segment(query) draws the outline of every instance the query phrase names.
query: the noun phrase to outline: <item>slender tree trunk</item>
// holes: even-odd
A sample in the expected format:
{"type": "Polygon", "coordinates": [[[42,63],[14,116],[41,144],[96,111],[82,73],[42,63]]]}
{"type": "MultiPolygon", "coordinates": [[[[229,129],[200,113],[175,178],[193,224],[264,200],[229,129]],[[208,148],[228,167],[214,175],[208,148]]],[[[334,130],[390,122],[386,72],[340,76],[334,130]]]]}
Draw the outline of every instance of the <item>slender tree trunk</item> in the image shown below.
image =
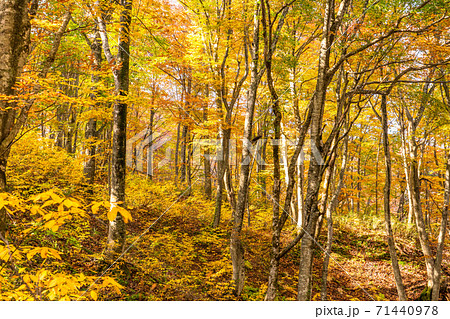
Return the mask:
{"type": "Polygon", "coordinates": [[[225,172],[224,181],[224,185],[227,192],[227,195],[229,203],[233,212],[236,210],[236,198],[232,181],[232,174],[230,165],[228,163],[228,165],[225,172]]]}
{"type": "Polygon", "coordinates": [[[379,157],[381,145],[381,140],[382,134],[380,134],[380,136],[378,140],[378,144],[376,160],[376,168],[375,175],[376,173],[375,184],[375,211],[377,217],[379,208],[378,203],[379,196],[378,187],[379,169],[379,157]]]}
{"type": "Polygon", "coordinates": [[[323,263],[322,280],[321,298],[322,302],[327,300],[327,282],[329,263],[330,258],[332,250],[333,238],[333,214],[335,213],[341,191],[344,184],[344,179],[347,166],[348,156],[348,136],[346,136],[344,142],[342,154],[342,161],[339,176],[338,184],[334,192],[329,204],[326,209],[327,229],[327,243],[326,250],[323,263]]]}
{"type": "Polygon", "coordinates": [[[407,222],[409,225],[412,224],[414,215],[412,193],[411,187],[410,172],[408,168],[408,155],[407,155],[409,152],[407,148],[405,128],[404,129],[405,125],[403,121],[400,121],[402,128],[401,134],[402,152],[403,166],[405,173],[407,197],[408,199],[408,215],[407,222]]]}
{"type": "Polygon", "coordinates": [[[187,159],[187,153],[186,155],[187,149],[188,128],[187,124],[182,126],[181,140],[181,144],[180,161],[181,161],[180,166],[180,181],[183,183],[187,182],[186,181],[187,159]]]}
{"type": "Polygon", "coordinates": [[[304,162],[303,164],[304,158],[300,157],[298,162],[297,169],[297,209],[298,213],[297,220],[297,228],[300,229],[305,225],[304,203],[303,189],[304,183],[304,162]]]}
{"type": "Polygon", "coordinates": [[[204,190],[206,197],[206,198],[211,199],[212,197],[212,187],[211,170],[211,166],[210,153],[209,149],[205,149],[203,156],[204,162],[204,190]]]}
{"type": "Polygon", "coordinates": [[[175,181],[178,181],[179,169],[179,164],[178,166],[179,158],[179,153],[180,135],[180,129],[181,125],[182,124],[178,123],[177,128],[177,137],[176,141],[175,158],[174,166],[175,174],[175,181]]]}
{"type": "Polygon", "coordinates": [[[192,174],[191,169],[192,149],[192,144],[191,135],[188,131],[188,135],[187,154],[187,165],[186,169],[187,185],[188,188],[185,194],[185,195],[190,196],[192,191],[192,174]]]}
{"type": "MultiPolygon", "coordinates": [[[[438,238],[437,249],[434,267],[433,272],[433,283],[431,293],[431,300],[435,301],[439,300],[439,296],[441,281],[441,265],[443,256],[443,252],[445,245],[445,241],[448,223],[449,216],[450,194],[450,153],[448,153],[446,166],[444,188],[444,206],[442,210],[442,216],[440,230],[438,238]]],[[[450,92],[447,83],[443,83],[441,86],[445,94],[447,106],[450,106],[450,92]]]]}
{"type": "Polygon", "coordinates": [[[244,260],[244,248],[241,239],[241,233],[247,197],[249,181],[251,156],[251,143],[253,126],[254,112],[257,95],[257,89],[263,73],[258,71],[259,51],[259,19],[260,5],[257,1],[254,13],[254,34],[251,52],[252,61],[251,64],[251,77],[249,87],[247,91],[247,103],[244,128],[241,164],[236,209],[233,218],[233,226],[230,243],[230,248],[233,270],[233,279],[235,286],[235,294],[239,296],[243,289],[245,277],[244,260]]]}
{"type": "MultiPolygon", "coordinates": [[[[117,58],[113,57],[110,51],[106,27],[102,17],[98,18],[98,23],[102,40],[103,50],[109,63],[116,63],[112,67],[115,85],[116,95],[122,98],[115,101],[113,108],[113,134],[111,164],[110,191],[110,199],[111,209],[119,205],[124,205],[125,199],[126,148],[127,106],[127,102],[122,99],[128,95],[129,85],[130,47],[130,28],[131,20],[132,0],[121,0],[120,5],[121,9],[120,18],[121,23],[119,33],[117,58]]],[[[107,241],[106,254],[108,258],[123,251],[125,243],[126,235],[125,223],[121,215],[117,213],[117,217],[113,221],[109,221],[109,225],[107,241]]]]}
{"type": "Polygon", "coordinates": [[[424,255],[427,274],[427,297],[431,298],[431,292],[433,284],[434,261],[429,238],[424,218],[421,201],[419,171],[419,165],[417,159],[417,149],[418,147],[415,140],[415,121],[409,120],[407,132],[408,138],[409,161],[408,165],[409,181],[411,196],[411,203],[414,215],[415,222],[422,251],[424,255]]]}
{"type": "MultiPolygon", "coordinates": [[[[97,135],[97,122],[95,118],[89,119],[85,129],[85,154],[87,158],[84,164],[84,174],[90,185],[94,183],[96,167],[96,144],[95,146],[97,135]]],[[[95,84],[99,82],[100,78],[96,72],[98,72],[100,68],[102,59],[102,49],[100,35],[97,29],[95,32],[94,39],[92,42],[88,42],[91,48],[91,54],[93,58],[93,63],[91,69],[93,72],[91,79],[92,83],[94,83],[93,91],[95,91],[91,94],[91,98],[94,102],[96,98],[96,88],[95,84]]]]}
{"type": "Polygon", "coordinates": [[[433,279],[431,299],[433,301],[439,300],[439,296],[441,281],[441,266],[446,235],[449,215],[450,195],[450,152],[447,156],[447,159],[445,177],[444,206],[442,210],[442,216],[440,230],[438,238],[437,249],[434,268],[433,271],[433,279]]]}
{"type": "Polygon", "coordinates": [[[357,165],[357,177],[358,175],[357,182],[357,193],[358,191],[357,200],[357,207],[356,209],[358,214],[360,213],[361,207],[361,193],[362,189],[361,184],[361,158],[362,148],[363,136],[361,136],[359,142],[358,152],[357,165]]]}
{"type": "Polygon", "coordinates": [[[338,103],[338,110],[336,120],[332,133],[324,144],[322,137],[324,108],[328,87],[338,68],[330,69],[330,49],[335,40],[336,34],[342,22],[343,17],[347,12],[351,1],[347,0],[341,0],[337,14],[335,11],[335,0],[327,0],[325,8],[322,37],[319,52],[319,58],[318,73],[315,93],[312,99],[311,122],[311,128],[310,132],[311,140],[311,148],[310,155],[311,159],[308,172],[308,183],[305,201],[305,217],[308,221],[305,228],[306,236],[303,237],[301,245],[299,268],[298,294],[297,298],[299,301],[308,300],[310,297],[314,236],[317,221],[320,213],[318,205],[318,196],[325,168],[323,165],[328,156],[332,156],[330,145],[338,132],[339,124],[345,114],[340,114],[343,103],[338,103]]]}
{"type": "Polygon", "coordinates": [[[264,173],[266,168],[266,160],[267,138],[267,131],[265,119],[262,125],[263,127],[259,129],[258,136],[262,136],[262,140],[259,144],[258,151],[257,172],[257,179],[260,189],[258,193],[262,198],[266,199],[267,197],[266,181],[266,177],[264,173]]]}
{"type": "MultiPolygon", "coordinates": [[[[204,191],[207,199],[211,199],[212,197],[212,189],[211,168],[210,151],[209,146],[206,146],[204,152],[203,151],[204,171],[204,191]]],[[[203,120],[204,122],[208,121],[208,101],[206,101],[203,105],[203,120]]],[[[206,90],[206,95],[205,93],[207,100],[209,97],[209,89],[207,85],[206,90]]]]}
{"type": "MultiPolygon", "coordinates": [[[[213,225],[214,229],[218,227],[221,219],[221,214],[223,197],[223,193],[225,186],[225,178],[229,178],[226,175],[228,169],[229,163],[229,152],[231,133],[231,129],[221,127],[221,148],[217,156],[218,174],[217,187],[215,205],[215,209],[213,225]]],[[[225,123],[229,123],[231,120],[231,113],[227,112],[225,123]]],[[[233,206],[230,202],[232,208],[233,210],[233,206]]]]}
{"type": "Polygon", "coordinates": [[[151,181],[154,177],[154,170],[153,157],[153,153],[154,145],[153,147],[154,135],[154,119],[156,111],[152,108],[150,111],[150,122],[148,127],[149,129],[149,136],[148,138],[149,140],[147,152],[147,176],[151,181]]]}
{"type": "MultiPolygon", "coordinates": [[[[310,220],[304,228],[306,233],[301,243],[299,270],[298,291],[297,300],[302,301],[308,300],[310,296],[311,269],[313,254],[313,243],[316,224],[319,216],[318,203],[318,194],[321,182],[321,168],[311,149],[310,155],[311,159],[308,174],[308,184],[305,202],[305,218],[310,220]]],[[[311,132],[310,132],[312,147],[316,147],[320,149],[322,146],[322,138],[321,134],[323,114],[327,85],[326,72],[329,66],[329,60],[330,32],[332,21],[332,17],[334,14],[334,0],[329,0],[326,4],[324,19],[323,32],[320,49],[319,58],[319,67],[316,88],[316,93],[313,98],[311,124],[311,132]]]]}
{"type": "Polygon", "coordinates": [[[289,10],[288,6],[284,8],[280,15],[280,19],[277,26],[277,32],[273,34],[271,24],[272,26],[270,7],[268,2],[263,1],[261,6],[262,10],[262,19],[264,43],[264,59],[266,70],[268,87],[271,95],[271,105],[274,116],[273,125],[274,139],[272,143],[274,169],[273,174],[272,213],[272,244],[267,293],[264,300],[275,300],[276,297],[279,266],[280,261],[281,241],[280,242],[281,231],[289,213],[291,206],[294,183],[295,165],[299,151],[299,146],[298,144],[291,164],[289,168],[287,166],[287,154],[284,154],[284,161],[286,176],[287,194],[282,212],[280,217],[281,182],[280,161],[280,147],[281,137],[282,115],[279,102],[279,97],[275,87],[272,71],[273,57],[279,33],[284,23],[284,20],[289,10]]]}
{"type": "MultiPolygon", "coordinates": [[[[279,99],[274,87],[273,82],[271,68],[271,61],[266,61],[267,75],[272,98],[272,108],[275,116],[273,125],[274,135],[274,143],[272,144],[274,168],[273,171],[273,182],[272,205],[272,211],[273,215],[272,222],[272,248],[271,255],[272,255],[270,264],[269,273],[268,287],[265,299],[268,300],[275,300],[277,285],[279,262],[278,256],[280,252],[280,237],[281,233],[280,220],[280,203],[281,191],[280,156],[280,149],[279,144],[281,136],[281,122],[282,116],[279,107],[279,99]]],[[[287,160],[287,154],[284,160],[287,160]]]]}
{"type": "Polygon", "coordinates": [[[407,300],[406,292],[403,283],[396,253],[394,237],[391,224],[390,207],[391,177],[392,179],[391,164],[391,160],[388,131],[388,118],[386,100],[386,95],[382,95],[381,110],[381,116],[383,131],[383,143],[385,162],[386,173],[385,174],[384,199],[384,207],[385,225],[389,251],[398,293],[399,300],[403,301],[407,300]]]}

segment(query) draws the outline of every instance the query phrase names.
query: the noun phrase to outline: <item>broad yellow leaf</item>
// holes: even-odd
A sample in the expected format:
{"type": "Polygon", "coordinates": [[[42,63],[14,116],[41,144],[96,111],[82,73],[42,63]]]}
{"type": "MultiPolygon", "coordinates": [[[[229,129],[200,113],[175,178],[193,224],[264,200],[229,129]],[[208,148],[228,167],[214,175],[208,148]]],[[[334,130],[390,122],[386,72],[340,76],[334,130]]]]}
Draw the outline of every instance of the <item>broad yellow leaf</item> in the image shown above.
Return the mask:
{"type": "Polygon", "coordinates": [[[65,199],[63,202],[63,203],[67,208],[76,207],[80,207],[80,204],[74,200],[72,199],[65,199]]]}
{"type": "Polygon", "coordinates": [[[132,221],[132,217],[128,210],[127,210],[123,208],[119,208],[119,211],[123,218],[125,223],[129,223],[127,222],[132,221]]]}
{"type": "Polygon", "coordinates": [[[52,192],[50,192],[50,195],[53,200],[57,203],[59,203],[63,202],[64,199],[59,196],[56,194],[52,192]]]}
{"type": "Polygon", "coordinates": [[[41,209],[51,205],[55,203],[55,201],[50,199],[51,200],[47,200],[41,207],[41,209]]]}
{"type": "Polygon", "coordinates": [[[58,227],[55,227],[56,222],[55,220],[51,220],[45,224],[44,227],[45,227],[52,230],[52,231],[56,231],[54,229],[56,228],[57,231],[58,227]]]}
{"type": "Polygon", "coordinates": [[[41,257],[45,259],[47,257],[48,249],[47,247],[43,247],[40,252],[41,256],[41,257]]]}
{"type": "Polygon", "coordinates": [[[30,260],[35,256],[33,255],[35,255],[40,251],[36,248],[31,250],[27,253],[27,259],[30,260]]]}
{"type": "Polygon", "coordinates": [[[96,292],[92,290],[91,290],[90,294],[92,298],[92,299],[96,301],[98,298],[98,296],[96,292]]]}
{"type": "Polygon", "coordinates": [[[97,214],[100,206],[102,205],[102,202],[96,202],[92,205],[91,209],[93,214],[97,214]]]}
{"type": "Polygon", "coordinates": [[[57,259],[61,260],[60,254],[57,250],[50,248],[48,248],[48,253],[53,257],[57,259]]]}
{"type": "Polygon", "coordinates": [[[117,206],[113,206],[109,212],[108,211],[107,216],[108,220],[113,221],[116,219],[117,214],[119,210],[117,206]]]}

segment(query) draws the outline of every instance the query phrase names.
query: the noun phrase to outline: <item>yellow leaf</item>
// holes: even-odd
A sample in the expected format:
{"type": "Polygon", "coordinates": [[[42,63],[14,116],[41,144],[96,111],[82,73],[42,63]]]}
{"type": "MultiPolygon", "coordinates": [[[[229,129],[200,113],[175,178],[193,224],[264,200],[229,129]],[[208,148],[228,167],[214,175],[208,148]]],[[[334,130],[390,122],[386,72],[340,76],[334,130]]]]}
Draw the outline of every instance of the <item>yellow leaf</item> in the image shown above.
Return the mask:
{"type": "Polygon", "coordinates": [[[27,259],[30,260],[39,252],[39,249],[36,248],[31,250],[27,253],[27,259]]]}
{"type": "Polygon", "coordinates": [[[61,260],[60,254],[57,250],[50,248],[48,248],[48,253],[53,257],[57,259],[61,260]]]}
{"type": "Polygon", "coordinates": [[[46,258],[47,257],[48,249],[47,247],[42,247],[41,251],[40,252],[42,258],[46,258]]]}
{"type": "Polygon", "coordinates": [[[55,203],[55,201],[50,199],[51,200],[47,200],[41,207],[42,208],[44,208],[51,205],[55,203]]]}
{"type": "Polygon", "coordinates": [[[97,293],[95,291],[91,290],[90,294],[92,298],[92,299],[96,301],[98,297],[97,293]]]}
{"type": "MultiPolygon", "coordinates": [[[[54,227],[56,223],[56,221],[55,220],[51,220],[45,224],[44,227],[45,227],[52,230],[52,231],[56,231],[54,229],[55,227],[54,227]]],[[[56,227],[56,229],[57,231],[58,227],[56,227]]]]}
{"type": "Polygon", "coordinates": [[[125,223],[129,223],[127,222],[132,221],[132,217],[128,210],[127,210],[123,208],[119,208],[119,211],[123,218],[125,223]]]}
{"type": "Polygon", "coordinates": [[[60,197],[56,194],[52,192],[50,192],[50,195],[53,200],[57,203],[61,203],[63,200],[64,199],[60,197]]]}
{"type": "Polygon", "coordinates": [[[97,214],[100,206],[102,205],[102,202],[96,202],[92,205],[91,209],[93,214],[97,214]]]}
{"type": "Polygon", "coordinates": [[[76,207],[80,207],[80,204],[74,200],[70,199],[65,199],[63,202],[63,203],[67,208],[76,207]]]}
{"type": "Polygon", "coordinates": [[[114,221],[116,217],[119,210],[117,206],[113,206],[109,212],[108,211],[107,216],[108,220],[113,221],[114,221]]]}

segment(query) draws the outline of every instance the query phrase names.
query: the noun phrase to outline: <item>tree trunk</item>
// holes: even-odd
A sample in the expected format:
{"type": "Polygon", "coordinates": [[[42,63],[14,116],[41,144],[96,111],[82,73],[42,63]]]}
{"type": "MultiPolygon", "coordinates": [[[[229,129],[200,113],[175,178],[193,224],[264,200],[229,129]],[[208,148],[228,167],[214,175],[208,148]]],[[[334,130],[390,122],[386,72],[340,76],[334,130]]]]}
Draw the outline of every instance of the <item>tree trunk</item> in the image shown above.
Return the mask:
{"type": "Polygon", "coordinates": [[[251,156],[251,143],[253,126],[254,112],[257,95],[257,90],[263,73],[258,71],[259,51],[259,19],[260,5],[257,1],[254,13],[254,33],[251,51],[252,62],[251,63],[251,77],[249,87],[247,91],[247,102],[243,138],[242,154],[236,209],[233,218],[233,226],[230,243],[230,251],[232,260],[233,272],[233,279],[235,286],[235,294],[239,296],[241,294],[244,284],[245,277],[244,260],[244,250],[241,239],[241,233],[248,192],[251,156]]]}
{"type": "MultiPolygon", "coordinates": [[[[85,129],[85,154],[87,158],[84,164],[84,174],[90,185],[94,183],[96,167],[96,144],[95,146],[97,135],[97,122],[95,118],[89,119],[85,129]]],[[[102,58],[102,49],[100,35],[97,29],[95,32],[94,39],[92,42],[88,42],[91,48],[91,54],[93,58],[93,63],[91,67],[92,73],[91,80],[94,85],[92,89],[94,91],[91,95],[91,98],[94,102],[96,98],[96,88],[95,84],[99,82],[99,77],[96,73],[100,69],[102,58]]]]}
{"type": "MultiPolygon", "coordinates": [[[[273,215],[272,222],[272,244],[271,259],[269,273],[268,287],[265,299],[268,300],[275,300],[277,287],[279,261],[278,257],[280,250],[280,237],[281,233],[280,220],[280,203],[281,191],[280,156],[280,148],[279,144],[281,135],[281,121],[282,117],[279,106],[279,99],[274,87],[273,83],[271,65],[271,61],[266,61],[266,65],[269,88],[270,88],[272,101],[272,107],[274,114],[273,131],[274,129],[274,140],[272,144],[273,154],[273,181],[272,204],[272,211],[273,215]]],[[[287,154],[284,160],[287,161],[287,154]]],[[[289,214],[289,211],[284,213],[289,214]]]]}
{"type": "Polygon", "coordinates": [[[445,175],[445,179],[444,206],[442,210],[442,216],[440,230],[438,238],[437,249],[434,268],[433,271],[433,281],[431,295],[431,301],[439,301],[439,296],[441,281],[441,266],[446,235],[448,222],[450,198],[450,152],[447,156],[446,170],[445,175]]]}
{"type": "Polygon", "coordinates": [[[344,142],[342,154],[342,161],[339,176],[338,184],[334,192],[329,204],[326,209],[327,229],[327,244],[323,264],[322,279],[321,300],[326,302],[327,298],[327,282],[329,262],[332,250],[333,238],[333,214],[335,213],[341,191],[344,184],[344,179],[347,165],[348,157],[348,136],[346,136],[344,142]]]}
{"type": "Polygon", "coordinates": [[[210,153],[209,149],[205,149],[203,156],[204,162],[204,191],[207,199],[211,199],[212,197],[212,187],[211,170],[211,166],[210,153]]]}
{"type": "Polygon", "coordinates": [[[156,111],[152,108],[150,111],[149,135],[148,139],[149,141],[147,151],[147,175],[150,180],[152,180],[154,176],[153,152],[154,128],[154,119],[156,111]]]}
{"type": "Polygon", "coordinates": [[[407,195],[408,201],[408,214],[407,221],[408,225],[412,224],[413,220],[414,213],[412,204],[413,200],[412,201],[411,181],[409,176],[410,174],[408,167],[408,153],[406,141],[405,125],[403,121],[401,121],[400,124],[403,128],[401,130],[402,155],[403,163],[403,167],[405,172],[406,186],[407,195]]]}
{"type": "Polygon", "coordinates": [[[313,248],[314,233],[319,215],[318,206],[318,194],[320,187],[322,174],[320,165],[312,152],[313,147],[322,148],[322,140],[321,131],[322,127],[323,111],[327,86],[326,72],[329,66],[329,54],[331,21],[334,14],[334,0],[329,0],[326,4],[324,19],[323,32],[319,55],[319,67],[316,88],[316,93],[313,98],[312,104],[311,127],[310,135],[311,139],[310,163],[308,174],[308,182],[307,191],[305,199],[305,217],[308,221],[305,227],[306,236],[302,239],[300,256],[299,269],[298,291],[297,300],[302,301],[308,300],[310,295],[311,270],[313,254],[312,248],[313,248]]]}
{"type": "Polygon", "coordinates": [[[258,192],[259,196],[262,196],[265,200],[267,197],[266,181],[266,177],[264,173],[266,168],[266,160],[267,138],[267,134],[266,121],[264,120],[262,127],[259,128],[258,135],[262,137],[262,141],[258,145],[257,151],[258,151],[257,172],[257,179],[260,189],[258,192]]]}
{"type": "MultiPolygon", "coordinates": [[[[122,10],[120,14],[120,19],[121,25],[119,30],[118,49],[117,57],[115,58],[111,55],[105,24],[101,16],[98,23],[103,46],[103,50],[108,61],[112,65],[116,94],[121,100],[117,99],[113,107],[113,134],[111,164],[110,185],[110,199],[111,209],[119,205],[124,205],[125,199],[126,150],[127,103],[123,98],[128,95],[129,85],[130,49],[130,28],[131,20],[132,0],[121,0],[120,5],[122,10]]],[[[108,236],[107,241],[106,254],[107,258],[111,257],[115,254],[119,254],[123,252],[126,236],[125,224],[122,215],[118,214],[114,221],[109,221],[108,236]]]]}
{"type": "Polygon", "coordinates": [[[375,174],[376,174],[375,181],[375,211],[377,217],[379,208],[378,203],[379,194],[378,189],[378,185],[379,167],[379,157],[381,145],[381,140],[382,134],[380,134],[380,136],[378,140],[378,145],[377,150],[375,174]]]}
{"type": "MultiPolygon", "coordinates": [[[[299,148],[298,144],[289,170],[287,166],[287,149],[284,149],[284,163],[286,175],[287,194],[284,207],[280,217],[281,180],[280,163],[280,150],[282,118],[279,101],[279,97],[275,87],[272,71],[273,57],[279,33],[283,25],[290,6],[286,6],[281,13],[277,28],[277,33],[272,33],[272,26],[270,7],[268,2],[262,2],[262,19],[264,43],[264,60],[266,69],[267,81],[268,86],[271,96],[271,105],[274,116],[273,125],[274,138],[272,142],[273,158],[274,167],[273,174],[272,211],[272,244],[267,293],[264,299],[272,301],[276,298],[278,275],[278,271],[280,259],[281,241],[280,242],[281,231],[291,208],[295,169],[296,158],[299,153],[299,148]]],[[[282,144],[283,148],[287,146],[282,144]]]]}
{"type": "MultiPolygon", "coordinates": [[[[229,164],[229,147],[231,135],[231,128],[221,128],[221,148],[217,155],[218,175],[217,184],[218,184],[216,193],[215,208],[213,224],[214,229],[218,227],[221,219],[221,212],[223,196],[223,191],[225,187],[225,179],[229,164]]],[[[231,114],[225,117],[231,119],[231,114]]],[[[224,123],[228,123],[227,118],[224,123]]]]}
{"type": "MultiPolygon", "coordinates": [[[[204,169],[204,191],[207,199],[211,199],[212,197],[212,186],[211,171],[211,167],[210,152],[209,145],[207,145],[203,153],[204,169]]],[[[204,122],[208,121],[208,101],[206,101],[203,105],[203,120],[204,122]]],[[[206,98],[209,98],[209,89],[207,85],[206,88],[206,98]]]]}
{"type": "Polygon", "coordinates": [[[363,136],[361,136],[359,142],[358,152],[357,165],[357,177],[358,175],[357,182],[357,186],[356,184],[358,194],[357,197],[357,206],[356,210],[359,215],[361,208],[361,193],[362,189],[361,184],[361,158],[362,148],[363,136]]]}
{"type": "MultiPolygon", "coordinates": [[[[305,231],[307,235],[302,238],[299,267],[298,295],[297,300],[302,301],[310,299],[310,293],[313,253],[314,233],[316,228],[316,224],[319,217],[318,196],[324,171],[323,164],[330,151],[330,144],[334,139],[334,134],[338,134],[338,122],[336,122],[331,135],[328,139],[325,145],[322,140],[322,128],[324,108],[328,86],[338,68],[334,68],[330,73],[330,49],[335,39],[336,33],[341,24],[343,16],[347,11],[350,4],[350,0],[342,0],[337,15],[335,12],[335,4],[334,0],[327,0],[325,7],[323,29],[319,52],[319,58],[318,73],[315,93],[312,99],[311,122],[311,127],[310,134],[311,138],[310,163],[308,173],[308,183],[305,201],[305,216],[307,223],[305,231]]],[[[339,108],[343,106],[338,103],[338,115],[340,111],[339,108]]]]}
{"type": "Polygon", "coordinates": [[[187,150],[188,126],[183,124],[182,129],[181,139],[181,143],[180,162],[181,160],[180,167],[180,179],[182,183],[185,183],[186,181],[187,160],[187,153],[186,155],[187,150]]]}
{"type": "Polygon", "coordinates": [[[385,167],[386,171],[385,175],[384,198],[384,206],[385,226],[390,256],[397,288],[399,300],[403,301],[407,300],[406,292],[403,283],[396,253],[394,237],[391,225],[390,206],[391,179],[392,174],[391,169],[391,161],[389,141],[388,130],[388,118],[386,100],[386,95],[382,95],[381,110],[381,118],[383,130],[383,143],[385,162],[385,167]]]}
{"type": "MultiPolygon", "coordinates": [[[[441,265],[443,256],[443,252],[445,245],[445,240],[447,229],[449,216],[450,194],[450,153],[448,153],[446,166],[444,188],[444,206],[442,210],[442,216],[440,230],[438,238],[437,249],[434,267],[433,272],[433,283],[431,293],[431,300],[435,301],[439,300],[439,296],[441,281],[441,265]]],[[[441,85],[445,93],[446,101],[447,106],[450,106],[450,94],[447,83],[445,83],[441,85]]]]}
{"type": "Polygon", "coordinates": [[[180,129],[181,125],[182,124],[178,123],[177,128],[177,135],[176,144],[174,165],[175,175],[175,179],[176,183],[178,181],[179,169],[179,163],[178,165],[179,159],[179,153],[180,135],[180,129]]]}

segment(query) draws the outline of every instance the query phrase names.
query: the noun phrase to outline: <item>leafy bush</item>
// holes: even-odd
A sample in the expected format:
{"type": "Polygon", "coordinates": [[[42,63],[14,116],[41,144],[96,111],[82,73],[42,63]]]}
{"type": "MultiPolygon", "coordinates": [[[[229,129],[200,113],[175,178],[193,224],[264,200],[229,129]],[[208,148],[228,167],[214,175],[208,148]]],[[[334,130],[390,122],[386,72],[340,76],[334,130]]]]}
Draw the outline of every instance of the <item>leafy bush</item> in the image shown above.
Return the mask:
{"type": "Polygon", "coordinates": [[[106,276],[99,278],[87,263],[92,261],[92,256],[87,255],[81,248],[80,241],[88,236],[90,230],[86,208],[82,203],[73,198],[68,198],[53,191],[49,191],[44,193],[32,196],[26,199],[6,193],[0,193],[0,213],[7,216],[8,222],[8,231],[0,234],[0,300],[84,300],[88,299],[97,300],[100,294],[107,295],[107,299],[111,299],[111,293],[118,295],[123,287],[112,278],[106,276]]]}
{"type": "Polygon", "coordinates": [[[55,188],[63,189],[67,196],[78,190],[80,190],[83,183],[82,163],[80,159],[74,158],[64,150],[53,145],[53,141],[48,139],[43,138],[34,132],[31,132],[26,134],[15,143],[12,147],[7,168],[7,177],[9,185],[14,189],[19,190],[23,194],[34,194],[55,188]]]}

